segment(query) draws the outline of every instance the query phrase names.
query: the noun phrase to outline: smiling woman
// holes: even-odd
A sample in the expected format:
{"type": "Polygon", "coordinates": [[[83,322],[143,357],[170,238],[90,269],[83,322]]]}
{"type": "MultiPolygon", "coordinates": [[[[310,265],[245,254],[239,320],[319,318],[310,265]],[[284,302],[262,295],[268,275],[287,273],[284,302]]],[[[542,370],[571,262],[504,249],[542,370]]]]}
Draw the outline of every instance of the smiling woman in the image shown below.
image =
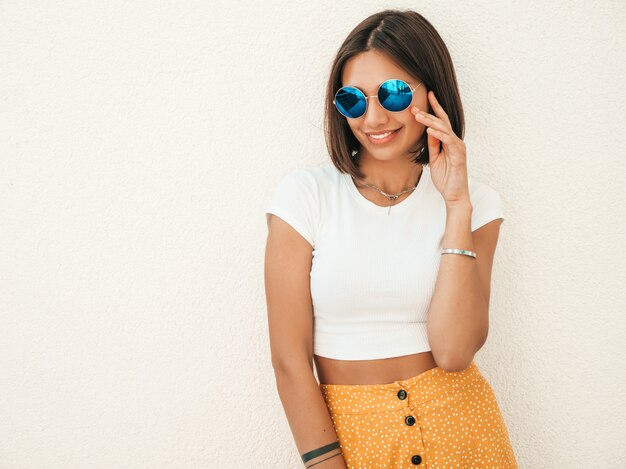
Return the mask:
{"type": "Polygon", "coordinates": [[[290,172],[280,179],[266,212],[268,224],[265,271],[271,353],[279,394],[305,466],[322,468],[398,467],[517,467],[506,424],[492,388],[473,359],[487,339],[491,270],[504,209],[497,191],[468,174],[462,106],[451,58],[439,34],[423,16],[411,10],[386,10],[366,18],[349,33],[332,64],[326,92],[325,134],[330,162],[290,172]]]}

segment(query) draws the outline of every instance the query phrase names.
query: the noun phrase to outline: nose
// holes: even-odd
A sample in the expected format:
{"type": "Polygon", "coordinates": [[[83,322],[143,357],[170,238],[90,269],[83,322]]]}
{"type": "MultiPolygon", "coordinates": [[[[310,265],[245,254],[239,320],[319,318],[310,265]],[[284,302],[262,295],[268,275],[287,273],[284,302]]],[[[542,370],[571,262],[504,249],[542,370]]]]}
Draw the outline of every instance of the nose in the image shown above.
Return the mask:
{"type": "Polygon", "coordinates": [[[364,118],[365,118],[365,122],[370,129],[379,127],[388,121],[389,117],[386,110],[383,108],[376,96],[368,98],[368,100],[366,112],[364,118]]]}

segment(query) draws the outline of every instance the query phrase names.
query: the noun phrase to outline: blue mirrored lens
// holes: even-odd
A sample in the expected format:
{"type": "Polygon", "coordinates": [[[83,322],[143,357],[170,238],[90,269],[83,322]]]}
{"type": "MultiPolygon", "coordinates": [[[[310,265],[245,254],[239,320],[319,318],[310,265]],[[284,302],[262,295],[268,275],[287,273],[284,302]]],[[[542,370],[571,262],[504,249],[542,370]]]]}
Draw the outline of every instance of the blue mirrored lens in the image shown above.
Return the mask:
{"type": "Polygon", "coordinates": [[[336,106],[341,113],[346,117],[355,118],[362,116],[365,112],[366,108],[366,101],[365,96],[359,89],[352,87],[343,87],[336,93],[335,102],[336,106]]]}
{"type": "MultiPolygon", "coordinates": [[[[404,81],[397,79],[391,79],[384,82],[379,88],[377,96],[380,103],[386,110],[393,112],[399,112],[408,108],[412,101],[412,91],[409,85],[404,81]]],[[[367,107],[367,100],[365,95],[358,89],[354,87],[348,86],[340,89],[337,93],[335,99],[335,104],[338,110],[345,116],[351,118],[358,118],[365,114],[367,107]]]]}
{"type": "Polygon", "coordinates": [[[386,109],[393,112],[398,112],[407,108],[412,103],[412,92],[410,86],[402,80],[392,79],[383,83],[379,89],[378,98],[381,105],[386,109]]]}

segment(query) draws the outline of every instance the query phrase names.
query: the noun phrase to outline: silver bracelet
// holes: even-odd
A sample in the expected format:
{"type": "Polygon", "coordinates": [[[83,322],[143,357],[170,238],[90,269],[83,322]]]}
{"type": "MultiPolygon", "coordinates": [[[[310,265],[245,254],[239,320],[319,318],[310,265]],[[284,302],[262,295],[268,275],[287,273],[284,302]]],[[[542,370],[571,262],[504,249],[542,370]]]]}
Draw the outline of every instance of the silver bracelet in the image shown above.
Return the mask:
{"type": "Polygon", "coordinates": [[[468,250],[450,248],[446,248],[441,250],[441,254],[451,253],[454,254],[461,254],[476,258],[476,253],[468,250]]]}

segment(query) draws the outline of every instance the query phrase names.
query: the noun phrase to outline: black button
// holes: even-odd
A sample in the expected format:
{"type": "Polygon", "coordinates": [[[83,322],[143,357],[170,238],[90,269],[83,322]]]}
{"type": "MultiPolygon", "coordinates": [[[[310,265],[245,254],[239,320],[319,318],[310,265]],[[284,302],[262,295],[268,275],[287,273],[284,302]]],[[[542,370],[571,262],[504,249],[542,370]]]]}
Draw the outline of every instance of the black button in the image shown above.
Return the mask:
{"type": "Polygon", "coordinates": [[[419,465],[422,461],[422,459],[420,455],[413,455],[411,459],[412,464],[417,465],[419,465]]]}
{"type": "Polygon", "coordinates": [[[397,393],[397,397],[402,400],[406,399],[407,395],[406,391],[402,389],[397,393]]]}
{"type": "Polygon", "coordinates": [[[410,415],[405,418],[405,423],[410,426],[414,425],[416,421],[414,417],[411,415],[410,415]]]}

